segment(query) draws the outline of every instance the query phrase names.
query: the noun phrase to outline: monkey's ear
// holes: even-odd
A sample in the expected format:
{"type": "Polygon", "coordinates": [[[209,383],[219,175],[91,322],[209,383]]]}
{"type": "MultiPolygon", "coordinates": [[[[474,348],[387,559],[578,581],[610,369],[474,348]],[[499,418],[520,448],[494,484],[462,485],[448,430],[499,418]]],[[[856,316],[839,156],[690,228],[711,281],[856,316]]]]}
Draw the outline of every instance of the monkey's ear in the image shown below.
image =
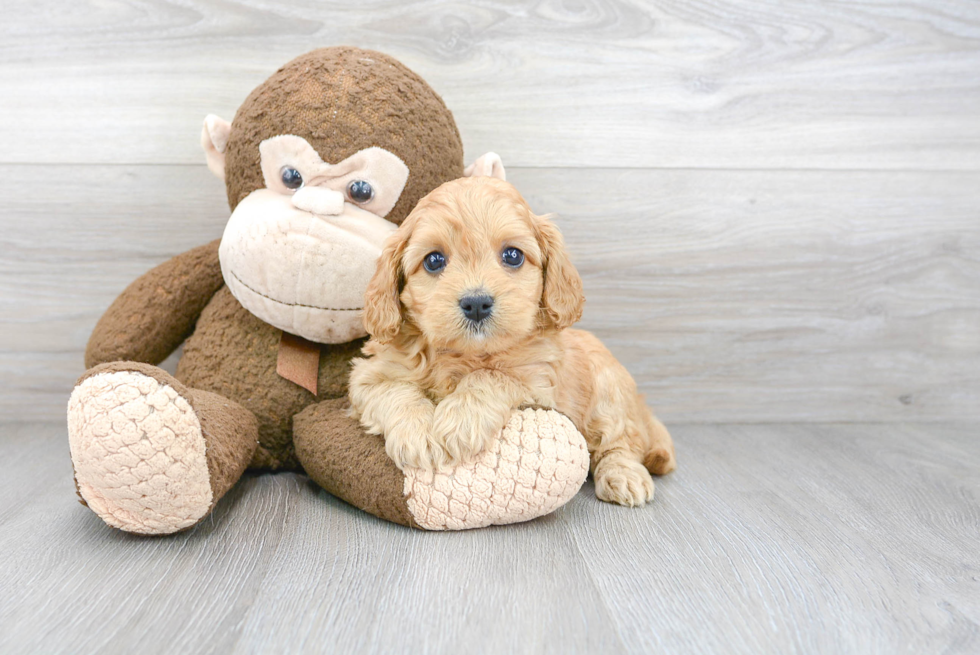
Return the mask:
{"type": "Polygon", "coordinates": [[[506,180],[506,173],[500,156],[493,152],[488,152],[480,157],[474,162],[464,169],[464,176],[468,177],[485,176],[497,178],[501,180],[506,180]]]}
{"type": "Polygon", "coordinates": [[[231,129],[231,124],[215,115],[211,114],[205,118],[201,136],[201,144],[205,152],[208,167],[218,178],[225,180],[225,151],[231,129]]]}
{"type": "Polygon", "coordinates": [[[402,321],[401,303],[399,297],[401,291],[402,271],[402,258],[409,239],[414,221],[410,218],[386,239],[376,270],[368,285],[364,300],[363,323],[365,330],[380,343],[388,343],[399,333],[402,321]]]}
{"type": "Polygon", "coordinates": [[[544,279],[541,306],[547,319],[559,330],[569,327],[580,319],[583,311],[584,299],[582,280],[568,256],[561,233],[548,216],[532,216],[538,232],[538,237],[543,256],[544,279]]]}

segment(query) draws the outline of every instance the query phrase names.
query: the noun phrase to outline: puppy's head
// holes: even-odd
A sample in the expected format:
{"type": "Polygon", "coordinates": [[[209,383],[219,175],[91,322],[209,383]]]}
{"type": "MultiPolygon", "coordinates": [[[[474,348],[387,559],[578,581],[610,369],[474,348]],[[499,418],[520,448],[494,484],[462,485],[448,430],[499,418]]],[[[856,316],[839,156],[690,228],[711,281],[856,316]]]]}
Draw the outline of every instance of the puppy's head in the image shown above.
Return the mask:
{"type": "Polygon", "coordinates": [[[539,330],[567,328],[581,317],[583,301],[581,278],[568,259],[561,234],[548,218],[533,214],[521,195],[510,184],[492,177],[462,178],[442,185],[422,200],[396,232],[387,241],[365,298],[364,323],[368,332],[381,343],[393,340],[408,322],[432,345],[461,352],[498,352],[539,330]]]}

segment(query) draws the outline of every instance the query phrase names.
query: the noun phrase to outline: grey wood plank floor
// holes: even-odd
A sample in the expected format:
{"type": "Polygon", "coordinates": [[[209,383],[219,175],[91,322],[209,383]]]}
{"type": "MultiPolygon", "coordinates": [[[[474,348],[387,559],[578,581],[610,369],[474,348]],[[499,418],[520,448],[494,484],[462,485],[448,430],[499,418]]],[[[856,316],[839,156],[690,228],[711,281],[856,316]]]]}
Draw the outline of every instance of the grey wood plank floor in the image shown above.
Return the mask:
{"type": "Polygon", "coordinates": [[[222,501],[211,518],[188,533],[164,538],[140,538],[110,530],[85,508],[66,501],[73,493],[63,425],[29,423],[1,425],[0,524],[0,653],[270,653],[274,652],[635,653],[974,653],[980,651],[980,533],[980,443],[975,427],[948,424],[888,426],[862,424],[685,426],[676,429],[681,469],[658,482],[657,501],[642,509],[618,508],[595,500],[590,483],[560,512],[527,524],[459,533],[424,533],[381,522],[348,507],[297,474],[249,476],[222,501]]]}

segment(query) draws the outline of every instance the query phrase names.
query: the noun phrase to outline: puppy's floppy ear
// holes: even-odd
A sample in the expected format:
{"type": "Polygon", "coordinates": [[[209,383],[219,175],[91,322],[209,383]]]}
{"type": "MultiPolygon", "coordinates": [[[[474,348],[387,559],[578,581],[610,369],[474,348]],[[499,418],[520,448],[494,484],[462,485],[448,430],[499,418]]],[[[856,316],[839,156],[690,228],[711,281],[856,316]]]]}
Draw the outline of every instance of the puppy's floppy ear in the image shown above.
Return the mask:
{"type": "Polygon", "coordinates": [[[581,318],[584,302],[582,280],[568,256],[561,233],[548,216],[536,216],[532,215],[543,257],[544,280],[541,306],[546,316],[557,329],[562,330],[572,325],[581,318]]]}
{"type": "Polygon", "coordinates": [[[401,303],[399,298],[402,279],[402,257],[411,233],[411,224],[415,222],[406,220],[386,241],[379,259],[377,268],[366,290],[363,317],[363,324],[368,333],[381,343],[387,343],[396,337],[400,330],[402,320],[401,303]]]}

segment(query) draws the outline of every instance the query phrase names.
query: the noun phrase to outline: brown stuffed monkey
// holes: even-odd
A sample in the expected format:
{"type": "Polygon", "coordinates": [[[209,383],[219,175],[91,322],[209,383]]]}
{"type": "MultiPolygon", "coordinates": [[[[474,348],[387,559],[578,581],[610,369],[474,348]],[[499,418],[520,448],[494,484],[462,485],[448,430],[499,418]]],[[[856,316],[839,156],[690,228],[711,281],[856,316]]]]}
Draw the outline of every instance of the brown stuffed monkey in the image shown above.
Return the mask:
{"type": "MultiPolygon", "coordinates": [[[[348,416],[346,396],[349,362],[363,346],[362,299],[384,240],[428,191],[464,174],[461,141],[454,120],[439,96],[419,77],[391,57],[372,51],[341,47],[316,50],[289,62],[249,95],[231,123],[209,115],[201,136],[210,169],[225,181],[232,214],[221,239],[172,258],[131,283],[100,319],[85,350],[87,371],[76,384],[68,405],[69,444],[80,499],[111,527],[142,534],[167,534],[198,524],[247,469],[303,470],[327,491],[383,519],[425,529],[460,529],[527,520],[551,512],[575,494],[588,473],[588,455],[584,440],[564,415],[531,407],[517,411],[492,446],[474,460],[447,472],[400,471],[385,454],[383,437],[367,434],[348,416]],[[174,377],[156,366],[183,342],[185,346],[174,377]]],[[[504,175],[499,158],[491,154],[477,160],[465,174],[504,175]]]]}

